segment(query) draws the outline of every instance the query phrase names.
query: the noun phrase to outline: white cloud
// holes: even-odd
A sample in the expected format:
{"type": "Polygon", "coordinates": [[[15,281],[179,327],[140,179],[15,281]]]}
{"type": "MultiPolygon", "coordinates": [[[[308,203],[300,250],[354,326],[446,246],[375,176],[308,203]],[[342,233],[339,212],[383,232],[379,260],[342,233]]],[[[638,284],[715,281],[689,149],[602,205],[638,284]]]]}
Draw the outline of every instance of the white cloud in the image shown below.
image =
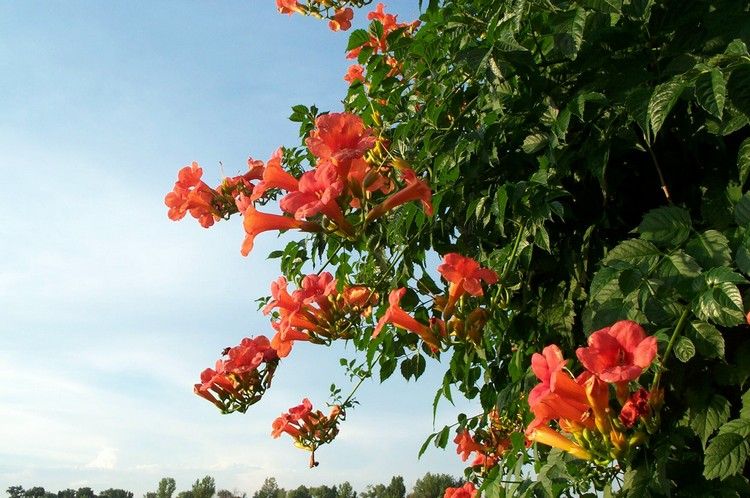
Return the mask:
{"type": "Polygon", "coordinates": [[[117,449],[111,448],[104,448],[99,451],[96,457],[85,465],[86,468],[103,469],[111,470],[115,468],[117,461],[117,449]]]}

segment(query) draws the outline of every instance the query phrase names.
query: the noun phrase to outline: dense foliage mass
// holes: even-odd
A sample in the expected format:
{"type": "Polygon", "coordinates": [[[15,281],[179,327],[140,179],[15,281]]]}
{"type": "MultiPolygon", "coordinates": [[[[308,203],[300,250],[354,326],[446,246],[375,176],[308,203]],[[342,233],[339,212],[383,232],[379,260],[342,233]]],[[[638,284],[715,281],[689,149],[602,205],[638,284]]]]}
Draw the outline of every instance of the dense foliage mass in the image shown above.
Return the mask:
{"type": "MultiPolygon", "coordinates": [[[[344,77],[350,84],[342,113],[320,113],[316,107],[294,106],[291,120],[300,123],[301,146],[284,146],[266,164],[250,159],[248,173],[211,188],[201,181],[198,164],[184,169],[166,201],[174,220],[189,212],[205,226],[239,212],[246,232],[243,255],[251,251],[254,237],[267,230],[300,230],[310,235],[268,256],[279,261],[283,276],[272,284],[265,310],[277,335],[245,340],[203,375],[195,390],[225,411],[244,410],[259,399],[296,340],[324,345],[349,339],[363,356],[341,362],[354,378],[389,378],[395,371],[415,380],[428,368],[446,368],[434,405],[457,394],[477,400],[478,413],[463,416],[426,440],[444,448],[453,438],[464,461],[473,456],[464,485],[446,488],[445,497],[586,495],[597,491],[624,496],[749,496],[750,488],[745,472],[750,446],[750,341],[747,318],[750,265],[750,194],[744,189],[750,173],[750,16],[748,3],[734,0],[570,0],[434,0],[424,3],[420,23],[402,23],[380,4],[368,14],[370,29],[351,32],[346,56],[356,61],[344,77]]],[[[354,399],[333,388],[330,415],[314,410],[308,399],[274,421],[274,435],[287,434],[309,451],[332,440],[354,399]]],[[[280,11],[327,17],[333,30],[348,30],[355,8],[369,1],[276,1],[280,11]]]]}

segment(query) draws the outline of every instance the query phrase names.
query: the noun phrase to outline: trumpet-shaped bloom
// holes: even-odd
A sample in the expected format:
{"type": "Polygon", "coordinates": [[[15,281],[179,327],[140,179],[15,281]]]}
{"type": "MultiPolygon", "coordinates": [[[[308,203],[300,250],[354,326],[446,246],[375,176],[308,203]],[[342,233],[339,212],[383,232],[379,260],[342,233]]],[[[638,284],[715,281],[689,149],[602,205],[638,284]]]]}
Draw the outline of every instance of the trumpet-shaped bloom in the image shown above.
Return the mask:
{"type": "Polygon", "coordinates": [[[639,390],[633,393],[623,407],[620,413],[619,418],[625,427],[632,428],[638,421],[641,417],[646,415],[650,412],[649,401],[649,393],[645,389],[641,388],[639,390]]]}
{"type": "Polygon", "coordinates": [[[283,152],[280,147],[274,153],[265,166],[262,171],[261,181],[255,187],[250,198],[253,201],[259,199],[269,190],[275,188],[290,192],[298,190],[298,180],[282,168],[282,163],[281,163],[283,152]]]}
{"type": "Polygon", "coordinates": [[[378,335],[386,323],[390,323],[397,327],[407,330],[416,334],[426,342],[433,351],[439,350],[440,346],[439,340],[428,326],[418,321],[403,310],[400,306],[400,301],[406,292],[406,288],[400,288],[391,292],[389,296],[389,307],[386,312],[379,321],[373,333],[373,338],[378,335]]]}
{"type": "Polygon", "coordinates": [[[643,328],[633,321],[625,320],[617,322],[611,326],[595,332],[588,338],[588,348],[579,348],[576,352],[578,358],[587,370],[598,376],[603,381],[613,383],[627,382],[637,379],[645,369],[649,367],[657,352],[657,342],[655,337],[647,336],[643,328]]]}
{"type": "Polygon", "coordinates": [[[354,16],[353,10],[348,7],[336,10],[334,14],[333,18],[329,23],[329,28],[333,31],[345,31],[351,28],[351,22],[354,16]]]}
{"type": "Polygon", "coordinates": [[[446,488],[443,498],[474,498],[477,496],[478,492],[473,483],[467,481],[463,486],[455,488],[451,487],[446,488]]]}
{"type": "Polygon", "coordinates": [[[468,430],[465,430],[457,434],[457,435],[453,442],[457,445],[456,451],[461,457],[462,461],[466,461],[473,452],[483,453],[484,447],[479,444],[473,439],[468,430]]]}
{"type": "Polygon", "coordinates": [[[174,221],[180,220],[189,212],[206,229],[214,224],[215,215],[213,201],[218,194],[201,180],[202,170],[195,161],[190,166],[183,167],[179,171],[177,180],[172,191],[165,196],[164,202],[168,208],[168,217],[174,221]]]}
{"type": "Polygon", "coordinates": [[[268,314],[275,308],[282,308],[288,310],[295,310],[299,308],[301,304],[300,300],[289,294],[288,289],[288,282],[283,276],[271,283],[271,294],[272,298],[262,310],[263,314],[268,314]]]}
{"type": "Polygon", "coordinates": [[[320,226],[313,223],[305,222],[285,216],[259,212],[250,204],[244,213],[244,219],[243,224],[246,234],[241,250],[242,256],[247,256],[253,247],[255,237],[260,233],[271,230],[278,230],[299,229],[305,231],[320,231],[320,226]]]}
{"type": "Polygon", "coordinates": [[[309,341],[309,336],[306,334],[294,328],[287,328],[283,331],[279,330],[274,336],[271,341],[271,345],[281,359],[288,356],[295,341],[309,341]]]}
{"type": "Polygon", "coordinates": [[[403,170],[402,175],[405,182],[406,186],[392,194],[368,213],[367,220],[371,221],[383,215],[389,211],[399,206],[411,201],[419,200],[422,204],[425,213],[429,216],[433,216],[433,210],[431,201],[432,197],[432,192],[428,184],[423,180],[417,178],[413,170],[407,168],[403,170]]]}
{"type": "Polygon", "coordinates": [[[345,76],[344,75],[344,80],[351,84],[357,81],[364,83],[365,79],[364,76],[364,72],[365,68],[361,65],[355,64],[349,67],[345,76]]]}
{"type": "Polygon", "coordinates": [[[483,291],[481,282],[483,281],[488,284],[493,284],[498,281],[498,277],[496,273],[489,269],[481,267],[474,259],[455,253],[449,253],[445,255],[442,263],[438,267],[438,272],[442,275],[444,279],[450,283],[448,299],[444,307],[444,316],[448,316],[452,314],[455,304],[460,297],[467,293],[474,296],[483,296],[483,291]]]}
{"type": "Polygon", "coordinates": [[[531,365],[532,370],[540,381],[529,393],[528,400],[530,406],[534,406],[552,391],[556,374],[564,369],[566,361],[563,357],[562,352],[557,345],[551,345],[544,348],[541,354],[539,353],[532,354],[531,365]]]}
{"type": "Polygon", "coordinates": [[[335,201],[343,192],[344,184],[334,164],[327,162],[314,170],[304,173],[300,179],[298,190],[289,193],[281,199],[280,206],[284,211],[294,215],[296,219],[308,218],[322,212],[335,221],[340,220],[344,217],[335,201]]]}
{"type": "Polygon", "coordinates": [[[330,113],[316,118],[315,127],[307,139],[306,143],[311,153],[322,160],[330,160],[340,168],[342,162],[362,156],[375,144],[376,140],[371,129],[365,127],[364,123],[359,116],[349,113],[330,113]]]}
{"type": "Polygon", "coordinates": [[[228,359],[225,365],[226,370],[239,374],[248,372],[256,369],[262,363],[278,358],[276,351],[271,346],[269,339],[264,336],[259,336],[253,339],[249,338],[243,338],[239,345],[231,348],[227,351],[228,359]]]}
{"type": "Polygon", "coordinates": [[[527,437],[529,440],[560,449],[567,452],[580,459],[591,460],[591,454],[581,446],[568,439],[558,432],[546,426],[540,426],[527,433],[527,437]]]}
{"type": "Polygon", "coordinates": [[[303,12],[301,6],[297,0],[276,0],[276,6],[279,13],[284,14],[290,15],[296,12],[303,12]]]}

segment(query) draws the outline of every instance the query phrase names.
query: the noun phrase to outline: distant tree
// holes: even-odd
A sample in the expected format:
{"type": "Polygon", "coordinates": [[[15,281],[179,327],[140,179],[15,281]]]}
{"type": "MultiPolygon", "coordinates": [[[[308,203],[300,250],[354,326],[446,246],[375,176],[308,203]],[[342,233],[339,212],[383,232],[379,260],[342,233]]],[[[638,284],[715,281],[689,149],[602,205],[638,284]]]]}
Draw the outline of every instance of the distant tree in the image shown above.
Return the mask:
{"type": "Polygon", "coordinates": [[[213,477],[207,475],[202,479],[198,480],[193,484],[192,489],[192,498],[212,498],[215,493],[215,481],[213,477]]]}
{"type": "Polygon", "coordinates": [[[404,481],[402,476],[393,476],[390,483],[387,487],[385,496],[382,498],[405,498],[406,492],[404,481]]]}
{"type": "Polygon", "coordinates": [[[443,498],[446,487],[458,487],[461,483],[459,480],[447,474],[432,474],[428,472],[421,478],[417,480],[412,491],[408,496],[411,498],[443,498]]]}
{"type": "Polygon", "coordinates": [[[353,489],[352,485],[347,481],[337,486],[337,498],[357,498],[357,493],[353,489]]]}
{"type": "Polygon", "coordinates": [[[286,496],[286,492],[282,489],[280,489],[275,478],[273,477],[269,477],[264,480],[264,483],[260,489],[254,493],[252,498],[283,498],[286,496]]]}
{"type": "Polygon", "coordinates": [[[286,498],[313,498],[309,490],[306,486],[302,485],[297,488],[297,489],[286,492],[286,498]]]}
{"type": "Polygon", "coordinates": [[[176,498],[194,498],[193,493],[192,491],[182,491],[178,493],[176,498]]]}
{"type": "Polygon", "coordinates": [[[406,490],[402,476],[393,476],[390,483],[387,486],[383,484],[369,485],[366,490],[359,495],[360,498],[405,498],[406,490]]]}
{"type": "Polygon", "coordinates": [[[102,498],[133,498],[133,493],[129,491],[122,489],[116,489],[110,488],[100,492],[99,497],[102,498]]]}
{"type": "Polygon", "coordinates": [[[176,489],[176,483],[174,478],[169,477],[165,477],[160,480],[158,485],[158,489],[156,493],[156,498],[171,498],[176,489]]]}
{"type": "Polygon", "coordinates": [[[44,496],[46,498],[58,498],[58,494],[53,492],[47,491],[44,496]]]}
{"type": "Polygon", "coordinates": [[[57,496],[59,498],[75,498],[76,492],[75,490],[69,488],[67,489],[58,491],[57,496]]]}
{"type": "Polygon", "coordinates": [[[337,491],[336,486],[330,487],[326,485],[322,485],[314,488],[310,488],[310,494],[315,498],[337,498],[338,494],[337,491]]]}
{"type": "Polygon", "coordinates": [[[384,498],[386,491],[386,486],[382,484],[377,484],[375,485],[368,485],[364,492],[359,494],[359,498],[384,498]]]}
{"type": "Polygon", "coordinates": [[[96,495],[93,490],[89,487],[83,487],[78,489],[75,493],[75,498],[96,498],[96,495]]]}
{"type": "Polygon", "coordinates": [[[22,498],[24,495],[25,489],[21,486],[11,486],[7,489],[7,493],[9,497],[10,498],[22,498]]]}
{"type": "Polygon", "coordinates": [[[29,489],[24,492],[23,496],[26,498],[44,498],[46,493],[45,488],[37,486],[29,489]]]}
{"type": "Polygon", "coordinates": [[[158,496],[156,492],[149,492],[145,493],[143,498],[158,498],[158,496]]]}

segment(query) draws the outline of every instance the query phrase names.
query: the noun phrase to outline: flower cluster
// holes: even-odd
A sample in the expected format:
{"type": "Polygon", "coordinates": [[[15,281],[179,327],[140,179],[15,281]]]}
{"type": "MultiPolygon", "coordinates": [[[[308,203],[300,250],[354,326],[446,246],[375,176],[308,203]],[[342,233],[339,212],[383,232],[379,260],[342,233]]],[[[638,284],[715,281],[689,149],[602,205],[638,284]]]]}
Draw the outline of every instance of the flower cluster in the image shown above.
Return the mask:
{"type": "Polygon", "coordinates": [[[649,392],[639,386],[631,393],[631,386],[651,364],[658,350],[655,337],[647,336],[640,324],[625,320],[593,333],[588,340],[588,347],[580,347],[575,354],[586,370],[575,379],[566,368],[566,362],[559,347],[552,345],[532,356],[532,369],[540,382],[529,394],[528,402],[535,417],[525,431],[530,440],[562,449],[579,458],[593,461],[598,464],[605,465],[616,459],[625,458],[630,450],[645,441],[647,431],[653,431],[654,417],[661,407],[662,393],[657,389],[649,392]],[[572,440],[546,424],[554,420],[561,431],[570,435],[572,440]],[[612,386],[619,409],[612,407],[610,386],[612,386]]]}
{"type": "Polygon", "coordinates": [[[457,446],[456,451],[464,462],[474,454],[471,466],[476,473],[483,476],[498,463],[512,445],[510,437],[511,433],[518,432],[522,428],[520,419],[514,421],[505,416],[501,416],[497,410],[492,410],[487,416],[487,426],[476,429],[472,435],[468,429],[461,430],[453,440],[457,446]]]}
{"type": "Polygon", "coordinates": [[[173,190],[165,196],[165,203],[168,208],[168,217],[175,221],[182,219],[189,212],[205,228],[212,226],[216,220],[227,218],[238,211],[236,202],[241,197],[251,195],[253,188],[251,181],[259,178],[260,170],[249,160],[249,171],[243,175],[223,179],[219,187],[213,188],[202,181],[203,170],[196,162],[182,168],[178,173],[178,178],[174,185],[173,190]]]}
{"type": "Polygon", "coordinates": [[[300,405],[290,408],[287,413],[282,413],[272,424],[272,436],[277,439],[282,433],[286,433],[293,438],[295,446],[311,452],[310,467],[319,465],[315,460],[315,451],[321,445],[330,443],[338,433],[338,423],[345,418],[345,413],[340,405],[334,405],[329,415],[325,415],[319,410],[314,411],[311,403],[306,397],[300,405]]]}
{"type": "Polygon", "coordinates": [[[478,491],[475,487],[472,482],[466,482],[463,486],[455,488],[451,487],[446,488],[444,498],[474,498],[478,495],[478,491]]]}
{"type": "Polygon", "coordinates": [[[336,339],[351,339],[361,316],[369,314],[372,306],[377,301],[378,295],[365,286],[346,286],[339,292],[337,288],[337,282],[329,272],[308,275],[303,278],[300,288],[289,293],[286,279],[281,277],[271,284],[272,300],[262,309],[265,315],[276,309],[278,319],[271,323],[277,332],[270,344],[276,349],[280,357],[286,357],[291,350],[294,341],[308,341],[319,344],[327,344],[336,339]]]}
{"type": "Polygon", "coordinates": [[[401,308],[400,302],[407,292],[406,288],[398,288],[389,294],[389,306],[378,322],[373,334],[375,338],[387,323],[417,334],[433,352],[439,351],[441,343],[450,333],[464,340],[468,339],[476,343],[480,342],[482,331],[489,315],[486,309],[479,307],[473,308],[469,311],[462,309],[467,317],[454,316],[455,303],[465,295],[483,296],[482,281],[488,284],[496,284],[498,277],[494,271],[481,267],[475,260],[455,253],[448,253],[437,269],[450,285],[446,296],[435,297],[435,310],[441,312],[441,317],[431,317],[428,324],[420,322],[401,308]],[[445,319],[449,319],[446,325],[445,319]]]}
{"type": "Polygon", "coordinates": [[[319,231],[334,232],[349,238],[355,237],[355,231],[344,212],[351,209],[366,210],[365,223],[372,221],[398,206],[414,200],[421,201],[428,215],[432,214],[431,191],[426,182],[418,178],[412,169],[406,168],[400,172],[405,186],[397,190],[390,176],[394,169],[386,164],[369,162],[365,156],[372,147],[383,149],[372,129],[366,127],[360,117],[349,113],[332,113],[316,117],[314,128],[306,140],[307,149],[317,159],[313,169],[296,178],[281,167],[282,153],[279,149],[263,168],[261,181],[248,199],[243,198],[245,238],[241,253],[246,256],[253,246],[255,236],[264,231],[296,228],[305,231],[319,231]],[[272,191],[286,191],[279,204],[285,216],[258,212],[253,204],[272,191]],[[378,203],[372,203],[375,193],[390,194],[378,203]]]}
{"type": "Polygon", "coordinates": [[[368,3],[368,0],[308,0],[303,3],[296,0],[276,0],[276,6],[279,13],[291,15],[295,13],[321,18],[325,18],[329,19],[329,28],[333,31],[345,31],[349,29],[354,16],[354,11],[347,5],[352,5],[356,7],[360,7],[368,3]]]}
{"type": "Polygon", "coordinates": [[[356,237],[355,229],[345,213],[352,210],[358,210],[356,218],[364,226],[404,203],[420,200],[426,213],[432,216],[431,189],[403,160],[387,160],[386,142],[375,136],[373,129],[365,126],[360,117],[350,113],[333,113],[319,116],[306,142],[307,147],[316,160],[313,170],[302,173],[298,179],[282,167],[283,151],[279,148],[266,163],[252,158],[248,160],[249,171],[243,175],[225,179],[219,187],[213,189],[201,181],[202,170],[196,163],[180,170],[174,189],[165,198],[169,218],[179,220],[188,212],[207,228],[215,221],[239,212],[244,216],[243,224],[246,235],[241,249],[241,254],[246,255],[252,250],[256,236],[264,231],[297,229],[302,231],[336,233],[351,239],[356,237]],[[265,201],[280,191],[285,193],[278,203],[284,214],[262,213],[256,209],[256,203],[265,201]],[[398,188],[398,176],[403,186],[398,188]]]}
{"type": "MultiPolygon", "coordinates": [[[[394,76],[402,73],[401,63],[396,58],[389,54],[388,38],[394,31],[401,30],[409,36],[421,25],[419,20],[408,23],[398,22],[397,15],[386,13],[384,3],[378,3],[375,10],[368,13],[367,19],[378,23],[382,30],[376,30],[371,26],[369,39],[361,45],[350,50],[347,54],[347,59],[357,59],[364,48],[369,48],[374,55],[380,53],[385,55],[384,61],[391,68],[387,76],[394,76]]],[[[364,67],[358,64],[350,66],[344,79],[351,84],[357,81],[365,82],[364,67]]]]}
{"type": "Polygon", "coordinates": [[[223,353],[224,358],[217,360],[215,368],[207,368],[201,374],[200,378],[201,382],[194,385],[194,393],[210,401],[224,413],[230,413],[236,411],[244,413],[249,406],[259,401],[270,385],[279,360],[278,354],[272,347],[267,337],[261,335],[254,338],[244,338],[239,345],[225,349],[223,353]]]}

